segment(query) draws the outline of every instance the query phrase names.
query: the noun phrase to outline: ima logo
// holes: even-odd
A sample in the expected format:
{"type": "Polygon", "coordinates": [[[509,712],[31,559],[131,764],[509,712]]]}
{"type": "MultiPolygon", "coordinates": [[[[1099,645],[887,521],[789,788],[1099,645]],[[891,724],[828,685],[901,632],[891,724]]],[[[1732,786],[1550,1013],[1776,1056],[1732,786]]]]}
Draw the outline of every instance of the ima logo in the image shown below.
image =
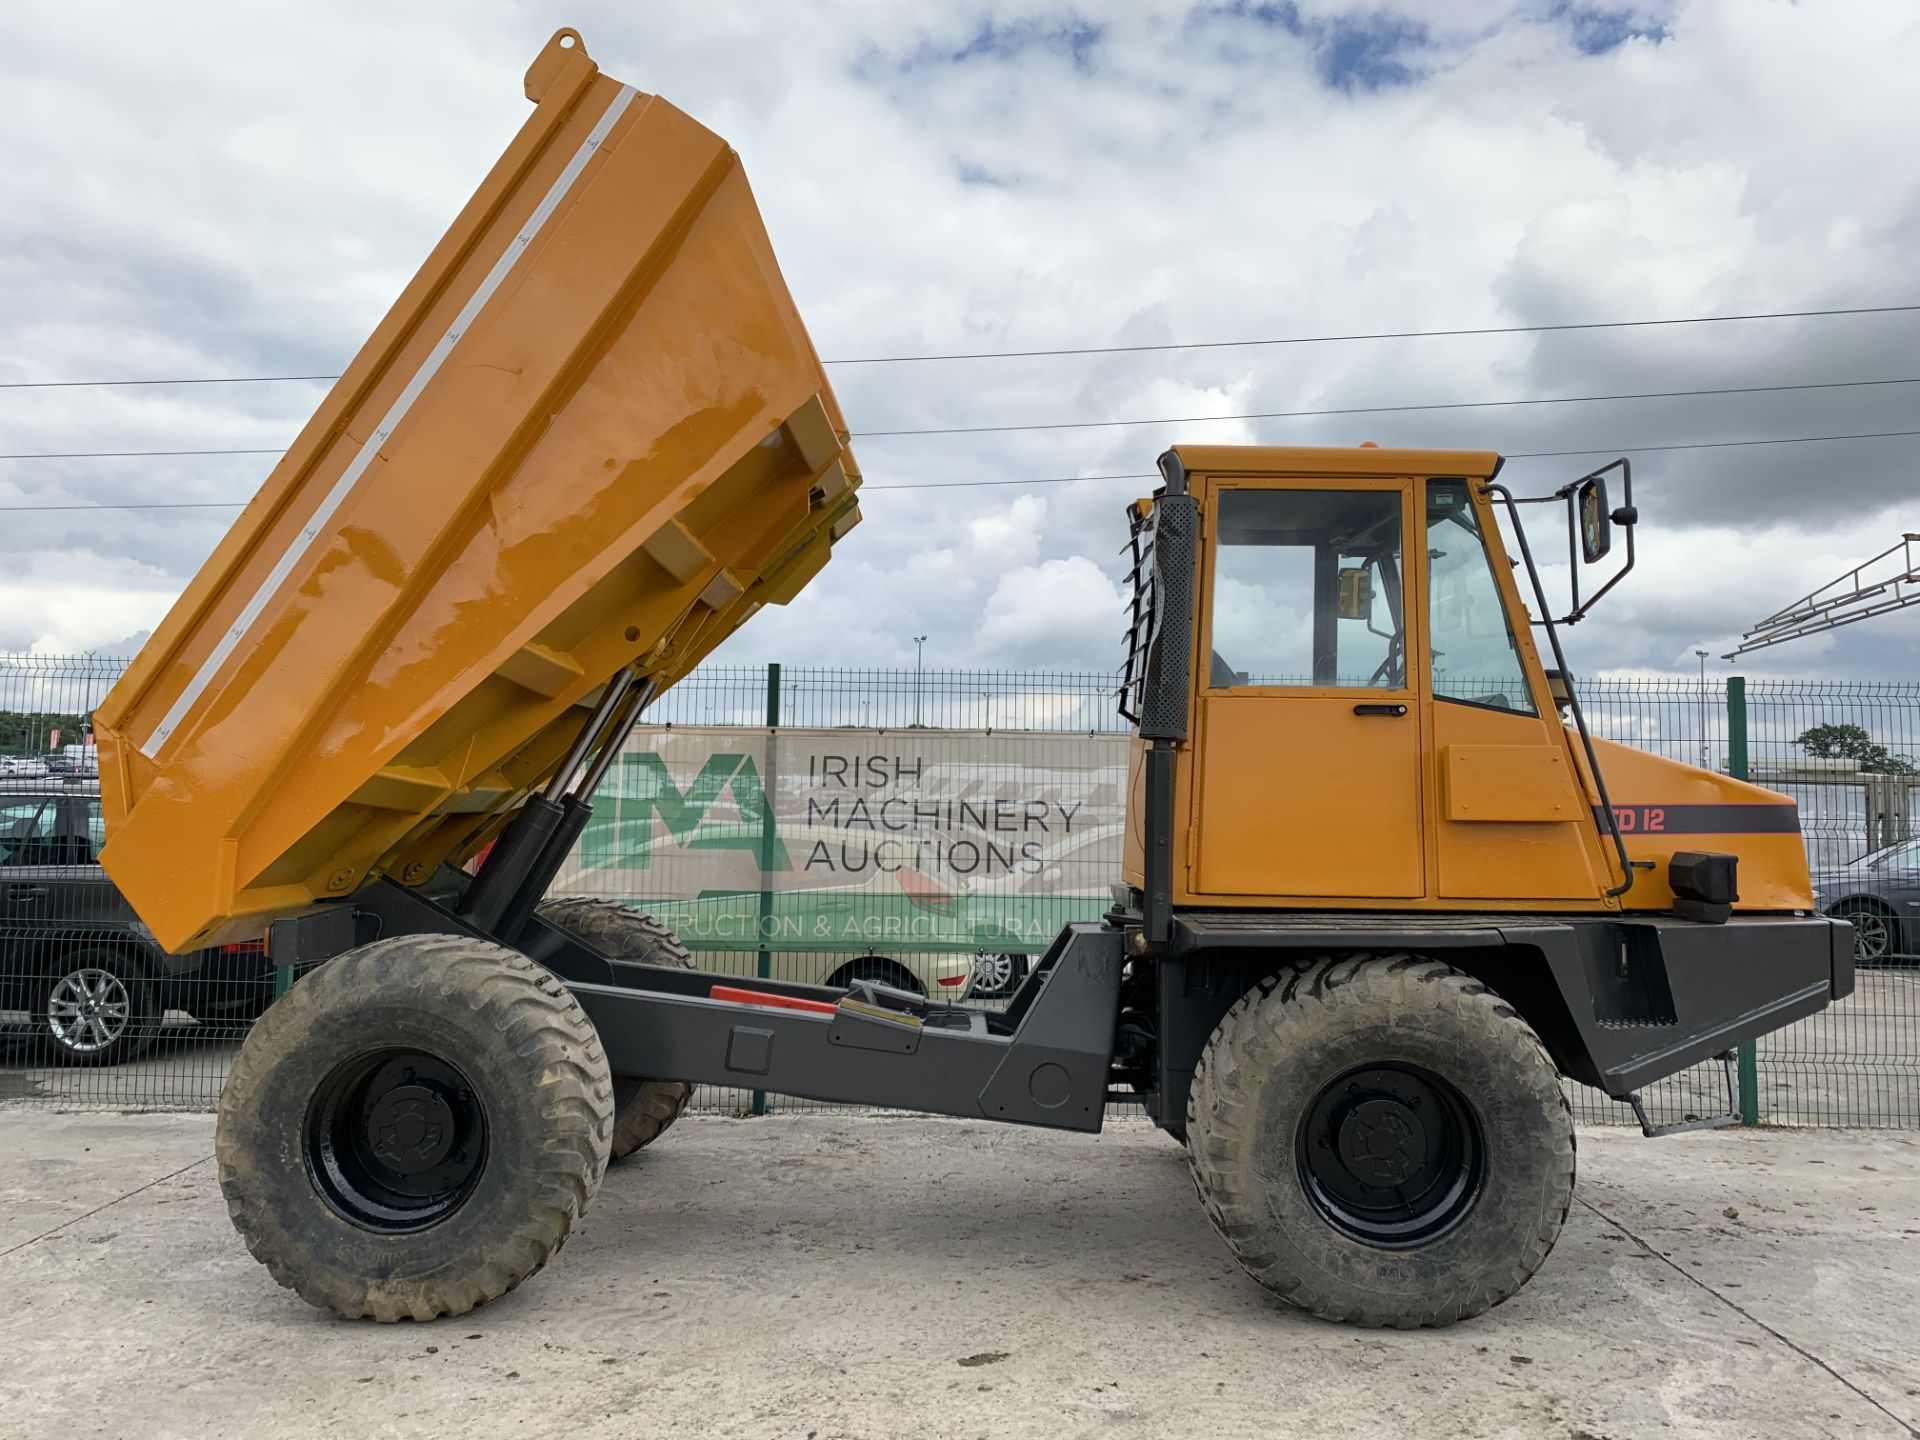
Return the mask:
{"type": "Polygon", "coordinates": [[[640,837],[637,844],[629,842],[620,862],[624,868],[647,869],[652,851],[656,815],[679,848],[688,849],[742,850],[753,855],[764,872],[789,870],[787,851],[770,823],[771,810],[755,764],[747,754],[722,752],[711,754],[686,791],[682,792],[660,755],[648,752],[623,756],[623,782],[619,788],[618,822],[626,835],[640,837]],[[737,820],[708,823],[708,812],[730,792],[737,820]]]}

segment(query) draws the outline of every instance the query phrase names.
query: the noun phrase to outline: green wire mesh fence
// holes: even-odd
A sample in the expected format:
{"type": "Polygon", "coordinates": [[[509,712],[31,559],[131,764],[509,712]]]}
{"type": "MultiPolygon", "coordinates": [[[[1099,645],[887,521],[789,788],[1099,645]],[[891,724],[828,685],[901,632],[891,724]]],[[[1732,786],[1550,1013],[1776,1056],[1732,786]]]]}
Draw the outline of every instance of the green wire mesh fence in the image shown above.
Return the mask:
{"type": "MultiPolygon", "coordinates": [[[[555,892],[607,896],[660,913],[715,972],[826,983],[867,975],[967,1004],[999,1005],[1061,923],[1099,916],[1118,873],[1128,746],[1108,673],[706,666],[659,699],[600,791],[594,820],[555,892]]],[[[121,670],[119,659],[0,656],[0,1102],[124,1109],[210,1108],[244,1030],[274,997],[276,974],[257,946],[161,957],[93,858],[104,835],[86,717],[121,670]]],[[[1595,735],[1688,764],[1741,774],[1796,799],[1821,907],[1851,919],[1860,934],[1861,966],[1855,996],[1755,1045],[1749,1112],[1763,1123],[1920,1128],[1920,844],[1909,823],[1920,743],[1920,684],[1599,678],[1578,687],[1595,735]]],[[[1728,1105],[1721,1068],[1711,1064],[1650,1087],[1645,1102],[1660,1122],[1720,1112],[1728,1105]]],[[[716,1090],[696,1096],[697,1107],[722,1112],[827,1108],[801,1100],[716,1090]]],[[[1582,1123],[1633,1123],[1628,1109],[1600,1094],[1572,1087],[1582,1123]]]]}

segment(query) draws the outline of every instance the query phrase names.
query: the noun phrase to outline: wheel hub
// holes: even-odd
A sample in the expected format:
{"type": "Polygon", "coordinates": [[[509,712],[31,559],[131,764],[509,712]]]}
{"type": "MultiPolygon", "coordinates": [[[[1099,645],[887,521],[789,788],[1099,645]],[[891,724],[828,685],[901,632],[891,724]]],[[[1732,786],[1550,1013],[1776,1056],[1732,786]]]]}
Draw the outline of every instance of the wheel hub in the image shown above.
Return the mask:
{"type": "Polygon", "coordinates": [[[1011,955],[995,953],[982,953],[975,958],[975,984],[983,992],[996,993],[1009,985],[1012,979],[1013,963],[1011,955]]]}
{"type": "Polygon", "coordinates": [[[1420,1067],[1395,1063],[1358,1068],[1339,1077],[1321,1091],[1305,1113],[1296,1146],[1302,1185],[1321,1218],[1348,1237],[1378,1248],[1408,1248],[1434,1240],[1460,1222],[1476,1202],[1485,1174],[1485,1146],[1477,1117],[1455,1086],[1420,1067]]]}
{"type": "Polygon", "coordinates": [[[1340,1126],[1338,1148],[1348,1170],[1376,1185],[1386,1187],[1402,1185],[1419,1164],[1427,1145],[1425,1132],[1420,1126],[1416,1114],[1396,1098],[1367,1100],[1347,1113],[1340,1126]]]}
{"type": "Polygon", "coordinates": [[[307,1172],[321,1197],[344,1219],[378,1233],[403,1233],[424,1229],[447,1218],[466,1202],[484,1170],[489,1145],[485,1107],[457,1068],[424,1052],[387,1050],[353,1058],[336,1067],[316,1091],[304,1124],[307,1172]]]}
{"type": "Polygon", "coordinates": [[[378,1099],[370,1109],[366,1140],[372,1155],[400,1175],[417,1175],[441,1163],[451,1150],[456,1122],[451,1106],[443,1095],[425,1085],[413,1084],[397,1087],[378,1099]]]}

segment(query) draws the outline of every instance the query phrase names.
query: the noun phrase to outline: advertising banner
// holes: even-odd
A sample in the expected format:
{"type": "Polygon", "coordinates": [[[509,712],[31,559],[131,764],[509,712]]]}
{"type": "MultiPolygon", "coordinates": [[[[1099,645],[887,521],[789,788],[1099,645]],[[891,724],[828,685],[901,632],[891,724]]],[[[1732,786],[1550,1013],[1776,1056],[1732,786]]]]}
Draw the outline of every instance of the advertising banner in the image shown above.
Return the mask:
{"type": "Polygon", "coordinates": [[[929,730],[674,728],[636,731],[598,791],[593,817],[555,892],[611,896],[653,912],[695,950],[1042,950],[1066,921],[1099,918],[1119,877],[1128,752],[1123,735],[929,730]]]}

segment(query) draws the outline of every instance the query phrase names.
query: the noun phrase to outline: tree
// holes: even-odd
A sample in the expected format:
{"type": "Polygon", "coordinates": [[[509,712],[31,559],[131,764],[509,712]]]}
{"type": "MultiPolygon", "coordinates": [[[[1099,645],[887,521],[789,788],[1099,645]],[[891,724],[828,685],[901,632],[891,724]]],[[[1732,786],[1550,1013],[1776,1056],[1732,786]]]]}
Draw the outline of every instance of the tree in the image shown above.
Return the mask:
{"type": "Polygon", "coordinates": [[[1920,770],[1910,758],[1895,755],[1884,745],[1874,741],[1866,729],[1853,724],[1829,723],[1812,727],[1799,734],[1794,743],[1816,758],[1853,760],[1862,772],[1901,775],[1920,774],[1920,770]]]}
{"type": "Polygon", "coordinates": [[[62,743],[79,742],[90,728],[90,716],[72,713],[38,712],[19,712],[0,709],[0,753],[38,753],[47,748],[51,732],[57,728],[61,733],[62,743]]]}

